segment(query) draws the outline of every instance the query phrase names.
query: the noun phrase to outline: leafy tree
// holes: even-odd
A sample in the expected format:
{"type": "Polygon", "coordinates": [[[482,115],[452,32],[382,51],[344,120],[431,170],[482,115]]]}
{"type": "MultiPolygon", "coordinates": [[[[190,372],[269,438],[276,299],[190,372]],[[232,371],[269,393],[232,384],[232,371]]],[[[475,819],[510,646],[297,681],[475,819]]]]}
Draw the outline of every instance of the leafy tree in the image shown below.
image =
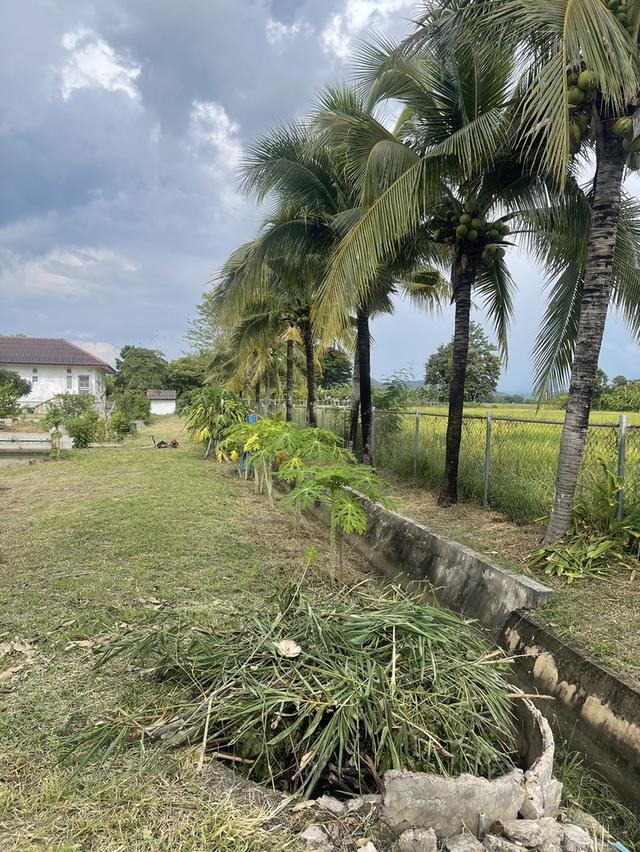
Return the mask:
{"type": "Polygon", "coordinates": [[[593,388],[593,403],[596,408],[599,405],[602,399],[609,389],[609,382],[608,377],[604,370],[600,368],[598,368],[595,376],[593,388]]]}
{"type": "Polygon", "coordinates": [[[115,404],[114,413],[117,412],[123,415],[128,423],[134,420],[141,420],[147,423],[150,421],[150,401],[147,397],[145,392],[130,388],[118,392],[115,396],[115,404]]]}
{"type": "Polygon", "coordinates": [[[618,375],[613,377],[611,381],[611,387],[614,389],[624,387],[629,384],[629,380],[623,375],[618,375]]]}
{"type": "Polygon", "coordinates": [[[168,365],[162,352],[142,347],[127,345],[122,348],[119,356],[116,360],[117,373],[111,384],[114,391],[135,390],[162,389],[167,388],[169,381],[168,365]]]}
{"type": "Polygon", "coordinates": [[[188,331],[185,336],[185,340],[196,354],[210,353],[218,347],[223,335],[223,330],[220,323],[217,309],[214,303],[214,297],[212,291],[206,291],[202,300],[196,307],[196,317],[190,322],[188,331]]]}
{"type": "Polygon", "coordinates": [[[28,395],[31,391],[32,386],[28,380],[21,377],[15,372],[10,370],[0,369],[0,386],[5,386],[11,389],[18,399],[19,398],[28,395]]]}
{"type": "Polygon", "coordinates": [[[321,361],[321,374],[320,387],[327,388],[340,387],[350,382],[352,377],[352,367],[350,359],[346,356],[344,352],[334,347],[327,350],[321,361]]]}
{"type": "MultiPolygon", "coordinates": [[[[501,372],[501,360],[497,347],[492,344],[479,324],[471,320],[469,334],[469,345],[466,372],[464,397],[465,401],[488,401],[496,391],[501,372]]],[[[428,359],[425,366],[425,384],[436,388],[439,398],[443,401],[447,401],[451,379],[454,340],[449,343],[441,346],[428,359]]]]}
{"type": "Polygon", "coordinates": [[[187,355],[169,362],[167,370],[167,381],[170,388],[176,390],[178,397],[197,388],[202,387],[207,374],[207,368],[209,359],[205,353],[195,355],[187,355]]]}
{"type": "Polygon", "coordinates": [[[619,385],[613,388],[608,392],[602,395],[599,401],[599,407],[604,410],[620,412],[636,412],[640,411],[640,380],[628,381],[623,385],[619,385]]]}

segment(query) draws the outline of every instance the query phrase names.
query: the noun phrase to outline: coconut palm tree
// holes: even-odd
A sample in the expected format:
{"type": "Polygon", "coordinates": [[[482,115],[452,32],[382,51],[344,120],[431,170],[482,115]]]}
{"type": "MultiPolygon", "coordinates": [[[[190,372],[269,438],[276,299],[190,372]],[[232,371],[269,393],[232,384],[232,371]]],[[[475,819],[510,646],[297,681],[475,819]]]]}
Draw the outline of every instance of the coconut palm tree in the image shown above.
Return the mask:
{"type": "Polygon", "coordinates": [[[505,352],[513,283],[504,260],[510,221],[522,206],[527,206],[538,177],[508,146],[513,118],[511,64],[488,51],[474,51],[466,44],[421,55],[406,56],[389,43],[377,43],[364,49],[360,58],[361,77],[370,92],[371,104],[395,98],[405,107],[394,133],[371,115],[354,115],[337,111],[324,116],[324,125],[339,145],[349,147],[353,172],[361,187],[363,211],[339,245],[321,290],[320,318],[326,323],[336,307],[367,298],[379,268],[405,244],[419,238],[432,246],[432,258],[451,264],[451,292],[455,307],[455,326],[444,480],[439,505],[448,505],[456,501],[472,291],[480,295],[492,316],[500,345],[505,352]]]}
{"type": "Polygon", "coordinates": [[[570,155],[582,144],[589,144],[596,164],[590,200],[589,237],[580,293],[567,406],[561,442],[552,510],[544,541],[552,542],[565,535],[571,520],[575,490],[582,465],[593,390],[607,314],[613,290],[617,235],[620,222],[624,171],[640,167],[637,149],[637,96],[640,89],[640,54],[638,47],[640,4],[635,0],[547,0],[544,4],[529,0],[480,0],[468,5],[459,0],[448,0],[439,4],[430,4],[417,31],[405,46],[408,54],[434,41],[460,38],[472,31],[475,45],[494,43],[503,53],[518,53],[524,92],[519,113],[521,143],[526,153],[562,187],[568,178],[570,155]],[[582,132],[585,116],[590,127],[588,136],[582,132]]]}

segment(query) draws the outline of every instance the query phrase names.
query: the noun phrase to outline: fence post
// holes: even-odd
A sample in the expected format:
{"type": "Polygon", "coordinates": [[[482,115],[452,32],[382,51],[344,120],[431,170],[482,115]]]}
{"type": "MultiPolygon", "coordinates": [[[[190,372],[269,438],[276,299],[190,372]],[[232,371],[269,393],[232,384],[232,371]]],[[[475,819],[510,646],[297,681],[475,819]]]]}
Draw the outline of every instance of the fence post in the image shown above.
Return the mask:
{"type": "Polygon", "coordinates": [[[370,461],[372,467],[375,463],[375,406],[372,406],[371,413],[370,441],[370,461]]]}
{"type": "Polygon", "coordinates": [[[491,445],[492,421],[492,412],[488,410],[486,417],[486,428],[485,451],[484,465],[483,482],[483,507],[489,507],[489,491],[490,469],[491,445]]]}
{"type": "MultiPolygon", "coordinates": [[[[624,481],[625,477],[626,457],[626,447],[627,419],[626,415],[621,415],[619,421],[618,444],[618,461],[617,474],[620,479],[624,481]]],[[[616,517],[619,522],[623,520],[624,512],[624,486],[617,491],[617,508],[616,517]]]]}
{"type": "Polygon", "coordinates": [[[414,459],[413,470],[414,476],[417,480],[419,454],[420,425],[420,413],[417,408],[415,416],[415,425],[414,448],[414,459]]]}

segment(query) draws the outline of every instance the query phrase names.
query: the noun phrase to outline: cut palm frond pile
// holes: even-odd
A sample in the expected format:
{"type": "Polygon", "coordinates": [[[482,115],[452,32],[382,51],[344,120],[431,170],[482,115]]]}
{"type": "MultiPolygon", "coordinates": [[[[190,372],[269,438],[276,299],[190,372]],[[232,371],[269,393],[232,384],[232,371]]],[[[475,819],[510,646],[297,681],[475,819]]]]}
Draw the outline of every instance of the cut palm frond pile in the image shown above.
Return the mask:
{"type": "Polygon", "coordinates": [[[251,615],[233,632],[187,625],[176,615],[138,635],[127,634],[101,652],[99,665],[119,655],[139,663],[161,681],[185,687],[193,693],[193,702],[173,708],[160,719],[103,720],[96,728],[76,736],[74,746],[85,750],[101,740],[117,738],[119,744],[142,736],[170,746],[206,743],[207,754],[231,760],[248,776],[287,791],[310,792],[329,788],[346,792],[376,791],[385,770],[402,768],[451,774],[466,772],[492,777],[511,768],[516,742],[511,700],[503,676],[508,664],[481,639],[471,624],[444,610],[427,605],[395,588],[383,591],[358,588],[336,592],[318,604],[295,587],[278,597],[275,608],[251,615]]]}

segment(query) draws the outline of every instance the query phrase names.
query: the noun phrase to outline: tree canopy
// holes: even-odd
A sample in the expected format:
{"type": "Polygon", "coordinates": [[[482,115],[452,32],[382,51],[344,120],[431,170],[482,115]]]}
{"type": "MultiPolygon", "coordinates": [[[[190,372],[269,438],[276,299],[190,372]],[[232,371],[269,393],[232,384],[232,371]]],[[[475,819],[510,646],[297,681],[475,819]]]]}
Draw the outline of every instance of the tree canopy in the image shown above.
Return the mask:
{"type": "Polygon", "coordinates": [[[113,380],[112,385],[116,391],[133,390],[145,391],[149,389],[163,389],[168,387],[169,379],[168,364],[161,351],[130,345],[124,345],[116,362],[117,373],[113,380]]]}
{"type": "MultiPolygon", "coordinates": [[[[501,360],[496,346],[490,342],[481,326],[477,322],[470,321],[469,349],[465,389],[465,401],[488,401],[496,391],[501,372],[501,360]]],[[[427,359],[425,366],[425,384],[436,389],[439,399],[446,401],[450,382],[453,347],[453,340],[449,343],[442,345],[427,359]]]]}

